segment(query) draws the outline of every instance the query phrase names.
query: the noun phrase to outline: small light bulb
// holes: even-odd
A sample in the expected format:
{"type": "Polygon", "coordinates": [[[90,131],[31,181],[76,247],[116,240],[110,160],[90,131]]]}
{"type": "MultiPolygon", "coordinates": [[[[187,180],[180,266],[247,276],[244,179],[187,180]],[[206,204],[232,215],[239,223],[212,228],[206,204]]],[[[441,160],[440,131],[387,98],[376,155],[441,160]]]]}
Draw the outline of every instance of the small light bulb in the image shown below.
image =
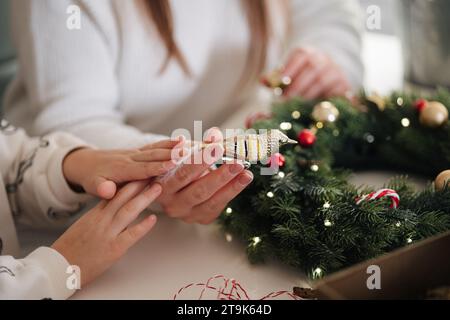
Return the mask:
{"type": "Polygon", "coordinates": [[[330,220],[326,219],[324,222],[325,227],[331,227],[332,226],[332,222],[330,220]]]}
{"type": "Polygon", "coordinates": [[[324,209],[329,209],[331,206],[332,205],[328,202],[325,202],[323,206],[324,209]]]}
{"type": "Polygon", "coordinates": [[[331,122],[335,122],[337,118],[336,117],[335,115],[331,114],[328,116],[328,121],[331,122]]]}
{"type": "Polygon", "coordinates": [[[273,192],[269,192],[266,194],[268,198],[273,198],[274,197],[274,193],[273,192]]]}
{"type": "Polygon", "coordinates": [[[284,122],[280,124],[280,129],[286,131],[291,130],[292,128],[292,124],[289,122],[284,122]]]}
{"type": "Polygon", "coordinates": [[[398,222],[394,225],[397,227],[401,227],[401,222],[398,222]]]}
{"type": "Polygon", "coordinates": [[[315,164],[310,167],[310,168],[313,172],[317,172],[319,170],[319,166],[315,164]]]}
{"type": "Polygon", "coordinates": [[[323,272],[321,268],[317,267],[317,268],[313,270],[313,278],[319,278],[321,277],[323,272]]]}
{"type": "Polygon", "coordinates": [[[284,178],[285,177],[285,173],[281,171],[278,173],[278,175],[280,178],[284,178]]]}
{"type": "Polygon", "coordinates": [[[288,76],[284,76],[283,78],[282,76],[281,83],[285,86],[289,86],[292,82],[292,78],[288,76]]]}
{"type": "Polygon", "coordinates": [[[292,115],[292,118],[296,120],[300,118],[301,117],[301,113],[298,111],[293,111],[291,115],[292,115]]]}
{"type": "Polygon", "coordinates": [[[340,133],[338,129],[334,129],[336,130],[333,130],[333,136],[337,137],[341,134],[340,133]]]}
{"type": "Polygon", "coordinates": [[[283,89],[279,87],[277,87],[273,89],[273,92],[275,96],[282,96],[283,92],[283,89]]]}
{"type": "Polygon", "coordinates": [[[365,140],[370,144],[374,143],[375,142],[375,138],[372,134],[368,133],[366,134],[365,135],[365,140]]]}
{"type": "Polygon", "coordinates": [[[258,245],[261,241],[261,238],[259,237],[254,237],[252,240],[253,243],[251,244],[254,246],[258,245]]]}
{"type": "Polygon", "coordinates": [[[404,102],[404,99],[401,97],[400,96],[397,100],[397,105],[399,106],[403,106],[404,102]]]}
{"type": "Polygon", "coordinates": [[[321,129],[325,126],[324,125],[322,122],[318,122],[317,121],[316,126],[318,129],[321,129]]]}
{"type": "Polygon", "coordinates": [[[233,209],[229,207],[226,209],[226,214],[228,214],[228,215],[232,213],[233,211],[233,209]]]}
{"type": "Polygon", "coordinates": [[[408,244],[410,244],[414,241],[410,238],[408,238],[407,241],[408,244]]]}
{"type": "Polygon", "coordinates": [[[233,238],[231,234],[227,233],[225,236],[227,242],[232,242],[233,238]]]}
{"type": "Polygon", "coordinates": [[[402,126],[406,128],[410,126],[410,120],[407,118],[403,118],[401,121],[402,126]]]}

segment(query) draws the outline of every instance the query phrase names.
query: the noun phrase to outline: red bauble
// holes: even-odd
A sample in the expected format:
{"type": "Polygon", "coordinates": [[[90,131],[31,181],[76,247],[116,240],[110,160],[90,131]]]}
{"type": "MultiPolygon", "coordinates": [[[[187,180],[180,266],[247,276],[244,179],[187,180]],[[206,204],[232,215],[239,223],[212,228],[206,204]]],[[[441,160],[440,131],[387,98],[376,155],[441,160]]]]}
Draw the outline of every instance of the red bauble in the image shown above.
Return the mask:
{"type": "Polygon", "coordinates": [[[245,121],[245,125],[247,129],[251,128],[254,124],[256,122],[262,120],[266,120],[271,118],[271,114],[266,113],[262,112],[257,112],[252,114],[251,114],[247,117],[245,121]]]}
{"type": "Polygon", "coordinates": [[[285,163],[285,157],[280,153],[275,153],[269,160],[269,166],[271,166],[274,161],[276,163],[278,167],[283,167],[285,163]]]}
{"type": "Polygon", "coordinates": [[[315,135],[311,130],[305,129],[301,131],[298,136],[298,141],[302,147],[306,148],[310,148],[311,147],[315,144],[316,140],[317,139],[315,135]]]}
{"type": "Polygon", "coordinates": [[[424,99],[421,99],[417,100],[414,104],[414,106],[418,112],[420,112],[427,106],[428,102],[428,101],[424,99]]]}

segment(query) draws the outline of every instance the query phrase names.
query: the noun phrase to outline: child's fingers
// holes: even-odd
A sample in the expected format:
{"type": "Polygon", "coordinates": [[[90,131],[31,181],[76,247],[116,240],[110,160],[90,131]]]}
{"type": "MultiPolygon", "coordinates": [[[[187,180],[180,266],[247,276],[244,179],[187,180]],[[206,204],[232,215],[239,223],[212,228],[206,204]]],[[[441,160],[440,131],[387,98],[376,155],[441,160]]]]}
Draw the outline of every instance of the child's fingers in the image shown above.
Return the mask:
{"type": "Polygon", "coordinates": [[[114,216],[119,210],[123,206],[146,188],[148,184],[148,181],[137,181],[128,184],[121,188],[115,197],[111,200],[109,202],[106,209],[110,214],[114,216]]]}
{"type": "Polygon", "coordinates": [[[143,211],[148,208],[153,201],[161,194],[162,190],[162,186],[158,184],[154,184],[147,188],[142,192],[138,194],[132,199],[123,205],[115,216],[112,222],[112,229],[115,234],[119,234],[123,230],[127,228],[139,215],[143,211]]]}
{"type": "Polygon", "coordinates": [[[146,145],[138,150],[143,151],[144,151],[152,149],[171,149],[173,148],[184,141],[186,139],[185,138],[181,136],[177,138],[172,140],[164,140],[160,141],[150,144],[146,145]]]}
{"type": "Polygon", "coordinates": [[[138,162],[153,161],[161,161],[170,160],[171,158],[172,149],[150,149],[148,150],[143,151],[133,154],[131,157],[131,159],[138,162]]]}
{"type": "Polygon", "coordinates": [[[116,240],[119,247],[126,251],[149,232],[153,228],[156,223],[157,219],[155,215],[151,215],[135,225],[127,228],[119,234],[116,240]]]}
{"type": "Polygon", "coordinates": [[[166,161],[159,161],[137,162],[129,161],[126,165],[121,168],[120,177],[120,181],[128,181],[143,180],[147,180],[151,178],[163,175],[172,169],[176,167],[176,163],[170,159],[166,161]]]}
{"type": "Polygon", "coordinates": [[[170,160],[177,161],[184,157],[184,156],[188,155],[189,150],[186,148],[174,148],[172,149],[152,149],[136,153],[131,156],[131,159],[138,162],[159,161],[165,161],[170,160]]]}
{"type": "Polygon", "coordinates": [[[95,182],[97,195],[101,198],[103,199],[107,199],[107,200],[111,199],[115,196],[117,189],[115,182],[106,179],[102,177],[98,177],[95,182]]]}
{"type": "Polygon", "coordinates": [[[159,161],[141,162],[129,163],[127,167],[124,170],[125,180],[142,180],[147,179],[165,174],[172,169],[176,167],[176,163],[170,159],[166,161],[159,161]]]}

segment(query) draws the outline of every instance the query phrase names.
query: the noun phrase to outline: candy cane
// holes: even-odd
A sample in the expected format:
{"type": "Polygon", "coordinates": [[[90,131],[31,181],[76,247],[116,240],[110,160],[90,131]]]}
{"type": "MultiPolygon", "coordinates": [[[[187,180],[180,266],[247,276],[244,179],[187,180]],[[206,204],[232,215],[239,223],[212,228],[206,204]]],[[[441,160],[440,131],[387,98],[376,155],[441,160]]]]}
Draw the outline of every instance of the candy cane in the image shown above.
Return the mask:
{"type": "Polygon", "coordinates": [[[400,197],[396,191],[391,189],[382,189],[377,191],[376,191],[363,196],[356,199],[356,202],[358,205],[365,201],[369,201],[379,199],[386,197],[390,198],[391,200],[391,204],[390,208],[394,208],[394,209],[398,208],[400,201],[400,197]]]}

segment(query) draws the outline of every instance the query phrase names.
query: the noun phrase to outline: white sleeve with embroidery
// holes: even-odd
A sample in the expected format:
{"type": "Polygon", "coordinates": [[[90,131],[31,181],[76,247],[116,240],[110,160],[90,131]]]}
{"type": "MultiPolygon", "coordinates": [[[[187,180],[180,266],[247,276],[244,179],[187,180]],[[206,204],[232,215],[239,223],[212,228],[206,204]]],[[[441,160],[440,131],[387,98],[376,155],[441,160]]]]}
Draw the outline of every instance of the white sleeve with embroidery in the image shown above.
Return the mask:
{"type": "Polygon", "coordinates": [[[65,258],[53,249],[46,247],[39,248],[23,259],[16,259],[12,256],[19,254],[17,236],[15,230],[15,223],[20,222],[35,227],[59,226],[68,221],[71,215],[77,211],[86,196],[75,193],[70,188],[63,175],[62,166],[64,157],[70,152],[86,144],[67,134],[54,134],[41,138],[30,139],[23,130],[17,129],[2,120],[0,126],[0,171],[1,175],[0,184],[0,299],[65,299],[73,293],[72,289],[67,288],[66,284],[67,278],[71,275],[66,273],[68,264],[65,258]]]}

